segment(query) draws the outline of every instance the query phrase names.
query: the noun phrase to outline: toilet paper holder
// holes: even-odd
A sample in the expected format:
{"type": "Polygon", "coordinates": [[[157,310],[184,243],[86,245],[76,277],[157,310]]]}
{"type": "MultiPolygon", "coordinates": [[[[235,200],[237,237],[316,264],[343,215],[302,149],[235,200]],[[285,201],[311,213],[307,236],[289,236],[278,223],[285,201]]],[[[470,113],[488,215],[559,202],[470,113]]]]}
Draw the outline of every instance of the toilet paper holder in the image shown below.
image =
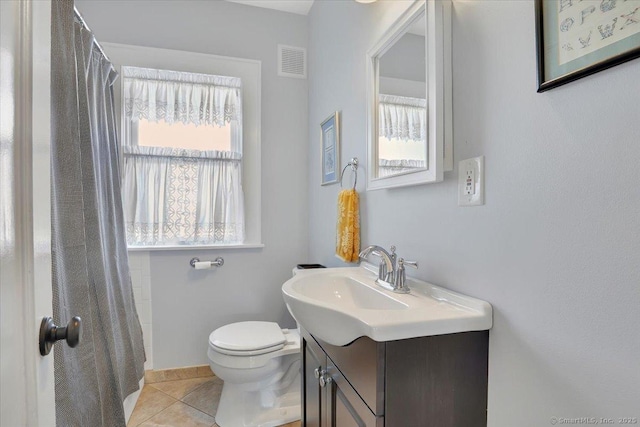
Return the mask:
{"type": "Polygon", "coordinates": [[[201,262],[199,258],[195,257],[190,260],[190,263],[191,267],[201,269],[203,268],[220,267],[224,265],[224,259],[221,257],[217,257],[215,260],[211,261],[205,261],[201,262]],[[202,266],[201,264],[205,264],[207,263],[210,265],[206,266],[206,265],[202,266]],[[200,263],[199,267],[195,264],[200,263]]]}

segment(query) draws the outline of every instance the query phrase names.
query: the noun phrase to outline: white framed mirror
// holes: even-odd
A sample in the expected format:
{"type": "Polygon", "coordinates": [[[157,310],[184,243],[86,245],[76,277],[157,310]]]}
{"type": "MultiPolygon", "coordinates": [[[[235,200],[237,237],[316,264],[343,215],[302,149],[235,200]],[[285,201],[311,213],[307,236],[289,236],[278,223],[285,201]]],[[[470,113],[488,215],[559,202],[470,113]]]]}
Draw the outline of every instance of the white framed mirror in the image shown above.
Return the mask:
{"type": "Polygon", "coordinates": [[[452,129],[451,40],[451,0],[416,0],[385,33],[367,54],[368,103],[367,190],[372,190],[437,182],[442,181],[444,171],[453,169],[452,129]]]}

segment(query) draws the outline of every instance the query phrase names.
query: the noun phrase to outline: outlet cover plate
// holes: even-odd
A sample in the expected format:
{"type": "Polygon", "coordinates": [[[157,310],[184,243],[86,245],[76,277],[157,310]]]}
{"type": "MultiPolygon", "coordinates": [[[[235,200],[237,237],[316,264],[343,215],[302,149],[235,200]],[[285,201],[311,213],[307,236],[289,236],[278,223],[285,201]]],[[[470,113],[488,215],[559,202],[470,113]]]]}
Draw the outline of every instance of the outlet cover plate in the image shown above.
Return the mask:
{"type": "Polygon", "coordinates": [[[484,205],[484,156],[477,157],[460,161],[458,167],[459,178],[458,187],[458,206],[475,206],[484,205]]]}

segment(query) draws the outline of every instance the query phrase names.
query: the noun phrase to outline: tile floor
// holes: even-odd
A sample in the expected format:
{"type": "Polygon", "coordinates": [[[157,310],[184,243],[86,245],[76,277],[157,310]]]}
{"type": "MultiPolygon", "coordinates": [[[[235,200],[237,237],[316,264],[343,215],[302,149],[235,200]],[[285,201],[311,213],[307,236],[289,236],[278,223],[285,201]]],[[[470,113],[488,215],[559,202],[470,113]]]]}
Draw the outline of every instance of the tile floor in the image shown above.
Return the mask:
{"type": "MultiPolygon", "coordinates": [[[[208,367],[193,367],[188,371],[184,370],[158,371],[147,372],[143,389],[127,426],[132,427],[218,427],[214,420],[222,388],[223,382],[212,373],[208,367]]],[[[300,421],[287,424],[282,427],[300,427],[300,421]]]]}

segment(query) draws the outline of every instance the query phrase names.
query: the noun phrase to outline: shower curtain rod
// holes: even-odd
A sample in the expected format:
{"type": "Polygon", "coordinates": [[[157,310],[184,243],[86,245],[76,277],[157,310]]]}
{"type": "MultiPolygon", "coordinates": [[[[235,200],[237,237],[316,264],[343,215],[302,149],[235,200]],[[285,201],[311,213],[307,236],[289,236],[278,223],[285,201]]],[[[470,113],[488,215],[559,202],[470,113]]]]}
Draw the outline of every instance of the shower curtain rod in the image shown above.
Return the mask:
{"type": "MultiPolygon", "coordinates": [[[[111,70],[117,74],[115,75],[119,75],[112,62],[106,54],[103,48],[95,37],[94,34],[94,44],[105,58],[105,59],[109,61],[111,65],[111,70]]],[[[75,17],[79,22],[85,29],[93,34],[93,33],[80,13],[74,5],[74,11],[75,17]]]]}

